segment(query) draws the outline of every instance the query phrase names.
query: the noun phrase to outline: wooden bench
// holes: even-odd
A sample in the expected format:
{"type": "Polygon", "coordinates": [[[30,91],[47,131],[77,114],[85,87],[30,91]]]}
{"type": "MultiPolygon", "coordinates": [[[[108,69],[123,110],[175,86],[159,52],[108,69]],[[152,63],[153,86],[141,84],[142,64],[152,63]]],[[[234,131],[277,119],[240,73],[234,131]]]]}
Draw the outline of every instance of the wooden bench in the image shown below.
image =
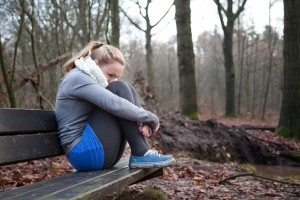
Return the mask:
{"type": "MultiPolygon", "coordinates": [[[[128,156],[121,159],[119,163],[111,169],[88,172],[77,172],[67,173],[58,177],[24,186],[4,192],[0,192],[0,199],[77,199],[99,199],[119,189],[124,186],[155,177],[163,175],[163,168],[143,169],[129,169],[128,164],[128,156]]],[[[4,165],[16,163],[61,155],[64,154],[59,144],[56,120],[54,111],[15,109],[0,109],[0,165],[4,165]]]]}

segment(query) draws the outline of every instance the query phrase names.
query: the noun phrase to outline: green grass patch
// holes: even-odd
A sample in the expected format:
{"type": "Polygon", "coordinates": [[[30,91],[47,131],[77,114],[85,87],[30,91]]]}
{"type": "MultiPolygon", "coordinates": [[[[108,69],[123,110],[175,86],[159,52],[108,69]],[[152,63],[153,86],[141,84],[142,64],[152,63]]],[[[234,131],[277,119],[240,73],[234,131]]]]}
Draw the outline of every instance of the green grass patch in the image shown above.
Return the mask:
{"type": "Polygon", "coordinates": [[[257,171],[255,166],[249,163],[245,163],[240,165],[243,170],[249,173],[256,173],[256,171],[257,171]]]}
{"type": "Polygon", "coordinates": [[[134,189],[130,189],[129,187],[126,187],[115,193],[114,198],[116,200],[133,200],[131,199],[138,200],[167,200],[167,196],[164,192],[159,189],[152,186],[148,186],[142,191],[138,191],[134,189]]]}
{"type": "Polygon", "coordinates": [[[275,131],[276,133],[284,137],[292,137],[293,135],[293,133],[291,129],[283,127],[278,127],[275,131]]]}
{"type": "Polygon", "coordinates": [[[234,113],[227,113],[226,112],[225,117],[232,118],[236,118],[236,114],[234,113]]]}
{"type": "Polygon", "coordinates": [[[200,119],[200,115],[199,112],[195,111],[197,112],[187,112],[181,113],[184,115],[191,118],[196,119],[200,119]]]}

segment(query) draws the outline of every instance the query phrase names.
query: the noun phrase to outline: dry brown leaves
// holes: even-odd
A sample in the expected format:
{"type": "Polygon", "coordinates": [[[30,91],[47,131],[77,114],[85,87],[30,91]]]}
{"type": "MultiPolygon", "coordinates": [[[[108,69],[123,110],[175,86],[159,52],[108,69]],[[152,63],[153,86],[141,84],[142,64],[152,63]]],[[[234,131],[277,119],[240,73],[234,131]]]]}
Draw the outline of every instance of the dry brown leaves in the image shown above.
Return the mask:
{"type": "MultiPolygon", "coordinates": [[[[242,171],[241,167],[235,163],[216,163],[190,159],[186,155],[176,154],[177,164],[166,168],[166,175],[131,186],[131,188],[140,191],[144,188],[150,185],[161,189],[166,193],[168,199],[258,199],[300,199],[300,190],[298,187],[265,180],[259,180],[252,177],[241,177],[228,181],[224,184],[217,184],[220,180],[242,171]]],[[[0,167],[0,189],[2,191],[58,176],[73,171],[73,169],[69,164],[65,156],[50,158],[15,164],[0,167]]],[[[251,131],[250,133],[262,139],[279,143],[287,143],[295,149],[300,150],[300,142],[296,140],[283,138],[271,132],[265,132],[251,131]]],[[[233,121],[218,119],[216,120],[228,125],[233,125],[245,124],[245,120],[237,120],[233,121]]],[[[126,149],[125,155],[130,155],[130,150],[126,149]]],[[[247,124],[257,124],[253,122],[247,124]]]]}
{"type": "Polygon", "coordinates": [[[0,167],[0,187],[1,191],[8,190],[13,188],[22,186],[27,184],[31,184],[39,181],[48,179],[73,171],[73,168],[69,164],[65,156],[59,156],[57,157],[49,158],[14,164],[3,166],[0,167]]]}
{"type": "Polygon", "coordinates": [[[259,180],[252,177],[241,177],[228,181],[224,184],[219,184],[219,181],[227,177],[240,172],[243,170],[236,163],[224,163],[224,164],[195,160],[188,158],[178,158],[176,166],[166,168],[166,175],[160,178],[153,179],[131,186],[132,189],[140,189],[151,185],[164,191],[167,195],[167,199],[177,200],[178,199],[221,199],[288,199],[290,200],[299,198],[300,192],[299,188],[295,186],[264,180],[259,180]]]}

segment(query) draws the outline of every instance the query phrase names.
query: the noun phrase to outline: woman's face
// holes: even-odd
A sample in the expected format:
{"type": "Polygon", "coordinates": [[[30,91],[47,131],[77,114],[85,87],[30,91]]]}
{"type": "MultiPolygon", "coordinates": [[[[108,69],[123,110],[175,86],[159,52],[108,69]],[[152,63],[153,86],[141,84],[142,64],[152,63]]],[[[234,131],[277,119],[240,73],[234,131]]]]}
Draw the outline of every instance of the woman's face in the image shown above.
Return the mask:
{"type": "Polygon", "coordinates": [[[106,78],[109,83],[113,82],[113,81],[117,80],[118,76],[119,78],[121,74],[122,74],[124,69],[124,65],[123,65],[118,62],[113,62],[111,63],[102,65],[101,68],[102,71],[106,78]]]}

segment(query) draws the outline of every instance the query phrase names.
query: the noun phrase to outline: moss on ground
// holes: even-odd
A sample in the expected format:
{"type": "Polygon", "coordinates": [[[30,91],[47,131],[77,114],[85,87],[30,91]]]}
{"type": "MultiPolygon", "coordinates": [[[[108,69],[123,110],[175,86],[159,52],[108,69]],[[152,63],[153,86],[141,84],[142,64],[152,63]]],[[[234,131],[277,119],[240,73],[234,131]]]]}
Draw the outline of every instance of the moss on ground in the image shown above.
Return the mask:
{"type": "Polygon", "coordinates": [[[122,189],[114,195],[115,198],[113,199],[118,200],[133,200],[131,199],[138,200],[167,200],[167,197],[165,193],[159,189],[156,188],[152,186],[148,186],[142,192],[134,189],[131,189],[127,187],[123,189],[122,189]]]}

